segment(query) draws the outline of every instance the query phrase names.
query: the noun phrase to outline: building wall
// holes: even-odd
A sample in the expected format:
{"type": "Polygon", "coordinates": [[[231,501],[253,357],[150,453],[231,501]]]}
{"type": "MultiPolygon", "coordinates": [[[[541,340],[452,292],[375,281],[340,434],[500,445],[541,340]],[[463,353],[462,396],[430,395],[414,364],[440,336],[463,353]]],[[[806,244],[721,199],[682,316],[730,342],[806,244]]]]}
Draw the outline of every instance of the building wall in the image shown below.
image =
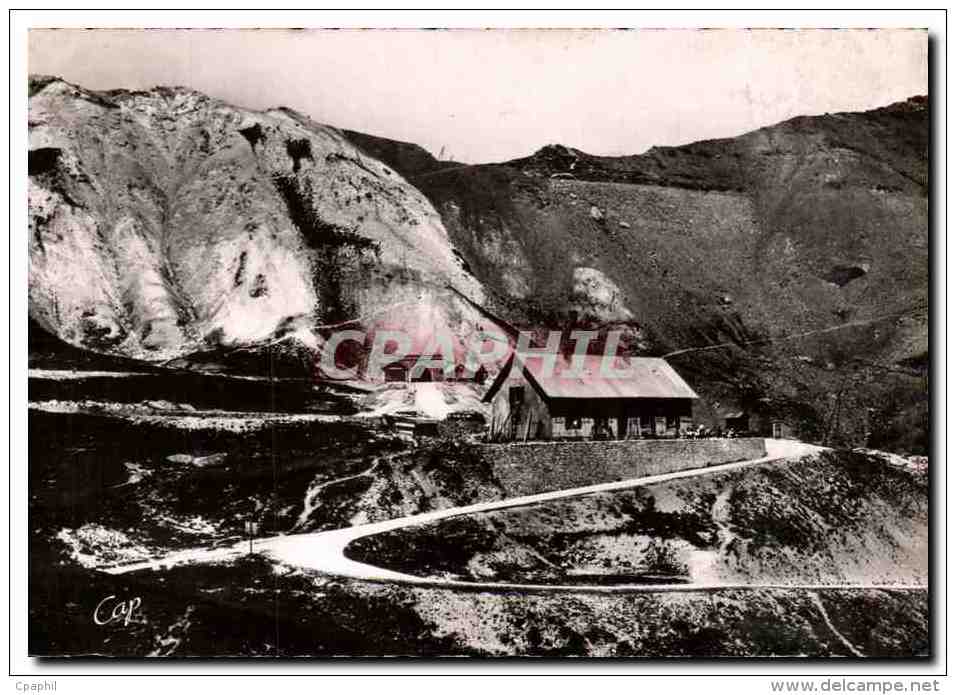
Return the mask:
{"type": "Polygon", "coordinates": [[[557,439],[591,439],[594,433],[595,419],[591,417],[585,417],[575,418],[568,416],[556,416],[551,419],[551,426],[552,438],[557,439]],[[570,428],[575,420],[580,426],[576,428],[570,428]]]}
{"type": "Polygon", "coordinates": [[[783,421],[775,420],[770,422],[770,431],[767,435],[775,438],[790,439],[796,439],[796,430],[788,423],[783,421]]]}
{"type": "Polygon", "coordinates": [[[638,438],[648,435],[676,437],[681,430],[692,427],[693,398],[545,398],[527,372],[510,361],[507,373],[491,400],[492,411],[489,426],[489,441],[574,440],[612,440],[638,438]],[[521,397],[516,400],[513,393],[517,387],[522,390],[521,397]]]}
{"type": "Polygon", "coordinates": [[[585,486],[763,457],[767,454],[763,438],[740,439],[587,441],[542,442],[485,444],[481,446],[482,455],[510,497],[585,486]]]}
{"type": "Polygon", "coordinates": [[[530,439],[549,439],[551,435],[551,419],[547,404],[521,371],[513,369],[492,401],[492,413],[489,428],[491,437],[495,440],[514,441],[524,441],[526,436],[530,439]],[[520,403],[520,412],[513,412],[511,397],[511,390],[514,386],[523,388],[523,397],[520,403]]]}
{"type": "Polygon", "coordinates": [[[680,430],[691,426],[692,401],[688,399],[554,399],[546,402],[524,374],[520,372],[508,376],[492,402],[491,430],[494,441],[522,441],[538,439],[592,440],[600,423],[606,427],[611,439],[639,438],[648,435],[676,437],[680,430]],[[524,386],[524,397],[521,403],[518,426],[513,430],[510,423],[515,421],[510,394],[514,386],[524,386]],[[578,427],[571,428],[572,422],[580,423],[578,427]],[[661,418],[660,427],[656,421],[661,418]]]}
{"type": "Polygon", "coordinates": [[[749,425],[752,432],[756,433],[769,438],[775,436],[775,424],[779,423],[779,434],[782,439],[798,438],[799,433],[795,423],[785,418],[778,417],[768,414],[757,414],[751,413],[749,425]]]}
{"type": "Polygon", "coordinates": [[[552,439],[593,439],[599,419],[609,427],[613,439],[628,439],[651,435],[676,437],[679,431],[691,427],[692,400],[688,399],[555,399],[549,403],[552,439]],[[580,421],[580,428],[574,429],[568,426],[572,421],[580,421]],[[657,418],[663,418],[660,429],[657,423],[657,418]]]}

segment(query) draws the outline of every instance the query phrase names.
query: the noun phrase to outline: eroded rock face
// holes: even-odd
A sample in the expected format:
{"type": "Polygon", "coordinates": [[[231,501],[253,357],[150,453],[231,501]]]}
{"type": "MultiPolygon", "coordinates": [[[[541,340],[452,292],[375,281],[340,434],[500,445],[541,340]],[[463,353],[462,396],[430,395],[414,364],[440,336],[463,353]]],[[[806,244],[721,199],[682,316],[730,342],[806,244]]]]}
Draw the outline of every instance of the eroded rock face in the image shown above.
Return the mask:
{"type": "Polygon", "coordinates": [[[623,321],[630,321],[634,315],[619,301],[623,294],[620,288],[600,270],[587,267],[578,267],[573,270],[574,297],[578,311],[583,315],[592,315],[604,322],[623,321]]]}
{"type": "Polygon", "coordinates": [[[451,288],[480,303],[481,287],[462,267],[440,219],[428,200],[392,169],[362,153],[335,130],[284,108],[263,112],[246,111],[184,88],[158,88],[145,92],[91,92],[55,78],[32,79],[29,120],[30,316],[65,341],[85,348],[151,360],[167,359],[203,349],[273,342],[291,336],[312,348],[319,346],[318,327],[366,316],[365,326],[381,323],[426,332],[421,321],[466,334],[474,312],[451,288]]]}

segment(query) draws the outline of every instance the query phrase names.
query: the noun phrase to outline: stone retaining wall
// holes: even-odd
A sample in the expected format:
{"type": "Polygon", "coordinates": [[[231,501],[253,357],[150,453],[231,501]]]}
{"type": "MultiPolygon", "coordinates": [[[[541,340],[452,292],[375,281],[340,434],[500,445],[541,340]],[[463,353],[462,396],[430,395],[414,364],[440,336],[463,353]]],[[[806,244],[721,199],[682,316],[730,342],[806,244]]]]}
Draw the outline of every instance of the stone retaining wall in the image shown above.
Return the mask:
{"type": "Polygon", "coordinates": [[[539,442],[488,444],[480,446],[483,455],[510,497],[585,486],[757,458],[766,456],[766,447],[763,438],[743,438],[739,439],[592,441],[582,442],[539,442]]]}

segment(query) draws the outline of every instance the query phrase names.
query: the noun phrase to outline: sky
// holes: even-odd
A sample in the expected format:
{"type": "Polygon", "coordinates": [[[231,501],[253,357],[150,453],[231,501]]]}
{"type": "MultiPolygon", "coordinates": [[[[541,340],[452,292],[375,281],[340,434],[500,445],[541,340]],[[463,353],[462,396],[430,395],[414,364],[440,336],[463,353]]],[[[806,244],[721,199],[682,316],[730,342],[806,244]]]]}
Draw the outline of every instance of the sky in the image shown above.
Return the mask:
{"type": "Polygon", "coordinates": [[[928,39],[925,30],[127,30],[32,29],[29,34],[28,62],[31,73],[56,75],[90,89],[146,88],[158,85],[184,85],[246,108],[264,109],[282,105],[301,111],[319,122],[422,145],[435,155],[468,163],[501,161],[530,154],[546,144],[559,143],[601,155],[637,154],[653,146],[676,145],[710,138],[731,137],[796,116],[875,108],[928,91],[928,39]]]}

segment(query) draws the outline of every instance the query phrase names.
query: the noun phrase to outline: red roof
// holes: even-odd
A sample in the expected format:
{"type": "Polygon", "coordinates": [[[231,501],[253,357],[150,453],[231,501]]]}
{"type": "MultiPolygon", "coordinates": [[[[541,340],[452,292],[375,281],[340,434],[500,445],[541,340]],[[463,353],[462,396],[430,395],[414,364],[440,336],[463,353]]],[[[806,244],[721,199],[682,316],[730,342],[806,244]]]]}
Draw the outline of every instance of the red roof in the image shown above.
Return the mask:
{"type": "MultiPolygon", "coordinates": [[[[605,398],[616,399],[665,398],[698,399],[698,395],[663,358],[647,357],[617,357],[609,360],[606,368],[602,368],[605,359],[604,355],[585,355],[580,371],[573,369],[572,361],[559,355],[554,370],[548,375],[543,374],[548,360],[537,357],[529,357],[524,360],[526,374],[548,398],[565,398],[582,399],[605,398]],[[620,375],[617,370],[625,371],[620,375]]],[[[493,383],[484,400],[490,400],[508,376],[493,383]]],[[[520,364],[520,358],[514,357],[514,364],[520,364]]],[[[503,375],[511,370],[507,368],[501,371],[503,375]]]]}

